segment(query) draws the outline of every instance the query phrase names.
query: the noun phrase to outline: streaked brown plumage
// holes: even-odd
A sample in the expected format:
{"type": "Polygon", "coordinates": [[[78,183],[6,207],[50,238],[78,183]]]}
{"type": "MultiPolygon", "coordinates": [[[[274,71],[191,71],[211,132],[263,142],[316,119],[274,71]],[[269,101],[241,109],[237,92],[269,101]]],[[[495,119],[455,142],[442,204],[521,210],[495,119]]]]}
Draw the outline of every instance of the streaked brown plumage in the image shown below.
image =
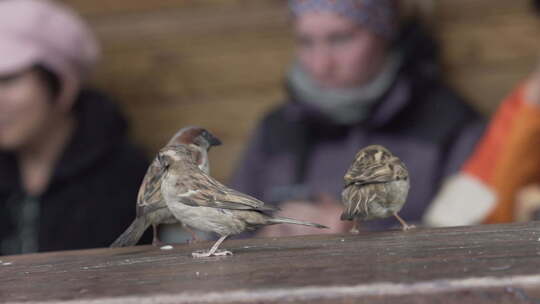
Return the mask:
{"type": "Polygon", "coordinates": [[[217,250],[219,246],[227,236],[236,234],[262,226],[283,223],[296,224],[324,228],[328,228],[318,224],[305,222],[293,219],[273,216],[269,213],[278,209],[274,207],[267,206],[261,201],[247,195],[226,187],[200,169],[193,161],[195,152],[187,145],[177,145],[164,148],[159,154],[159,159],[166,171],[162,183],[161,190],[169,208],[177,219],[190,227],[203,231],[218,233],[221,237],[210,250],[202,253],[194,252],[193,257],[206,257],[214,255],[231,255],[230,251],[221,251],[217,250]]]}
{"type": "MultiPolygon", "coordinates": [[[[174,224],[179,222],[172,214],[169,210],[162,196],[161,189],[161,182],[165,171],[156,157],[149,167],[139,190],[138,195],[136,209],[136,218],[130,226],[110,247],[118,247],[131,246],[136,244],[146,229],[152,224],[153,229],[153,245],[159,244],[158,231],[158,225],[163,224],[174,224]]],[[[199,127],[189,126],[178,131],[170,140],[165,147],[182,144],[192,147],[193,151],[193,160],[201,170],[209,174],[208,152],[212,146],[220,145],[222,142],[206,130],[199,127]]],[[[188,228],[188,230],[192,235],[195,239],[195,234],[188,228]]]]}
{"type": "Polygon", "coordinates": [[[356,224],[358,220],[367,220],[395,216],[402,225],[404,231],[414,227],[409,225],[399,217],[398,213],[405,204],[409,188],[409,177],[407,169],[404,163],[385,148],[379,145],[371,145],[361,150],[357,153],[351,166],[344,177],[345,187],[342,193],[342,201],[346,207],[341,217],[342,220],[355,220],[355,225],[351,232],[357,232],[356,224]]]}

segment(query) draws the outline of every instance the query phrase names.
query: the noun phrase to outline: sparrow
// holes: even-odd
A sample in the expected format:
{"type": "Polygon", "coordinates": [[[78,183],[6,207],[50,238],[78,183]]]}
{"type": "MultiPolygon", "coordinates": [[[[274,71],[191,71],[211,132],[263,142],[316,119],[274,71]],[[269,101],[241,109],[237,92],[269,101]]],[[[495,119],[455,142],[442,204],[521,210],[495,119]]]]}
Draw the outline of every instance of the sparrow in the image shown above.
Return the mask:
{"type": "MultiPolygon", "coordinates": [[[[158,235],[158,226],[161,224],[175,224],[180,222],[172,214],[169,210],[161,194],[161,181],[165,172],[156,156],[150,165],[139,189],[136,207],[136,218],[123,234],[112,243],[111,247],[119,247],[132,246],[136,244],[146,229],[151,225],[153,229],[153,245],[156,246],[160,243],[158,235]]],[[[209,168],[208,153],[211,147],[221,145],[221,141],[208,131],[202,128],[193,126],[189,126],[178,131],[169,141],[165,147],[181,144],[188,146],[194,151],[192,161],[196,164],[199,169],[208,174],[210,169],[209,168]]],[[[194,240],[196,240],[196,234],[189,228],[183,225],[191,234],[194,240]]]]}
{"type": "Polygon", "coordinates": [[[354,225],[350,232],[354,233],[358,233],[358,220],[366,220],[384,218],[392,216],[396,217],[402,225],[402,230],[408,230],[415,227],[406,223],[398,214],[406,201],[410,185],[408,171],[404,163],[385,148],[379,145],[371,145],[360,150],[356,155],[352,164],[344,176],[344,181],[345,185],[342,194],[342,199],[345,209],[341,216],[340,220],[354,220],[354,225]]]}
{"type": "Polygon", "coordinates": [[[188,145],[167,146],[159,152],[158,158],[166,172],[162,180],[161,191],[169,209],[178,220],[190,227],[198,230],[217,233],[220,237],[208,251],[193,252],[192,256],[196,258],[213,256],[232,255],[229,250],[218,250],[219,246],[228,236],[255,229],[261,226],[284,223],[310,226],[320,228],[329,228],[319,224],[301,221],[289,218],[274,216],[270,213],[279,209],[273,206],[265,205],[262,201],[227,187],[222,184],[200,169],[195,160],[198,152],[188,145]]]}

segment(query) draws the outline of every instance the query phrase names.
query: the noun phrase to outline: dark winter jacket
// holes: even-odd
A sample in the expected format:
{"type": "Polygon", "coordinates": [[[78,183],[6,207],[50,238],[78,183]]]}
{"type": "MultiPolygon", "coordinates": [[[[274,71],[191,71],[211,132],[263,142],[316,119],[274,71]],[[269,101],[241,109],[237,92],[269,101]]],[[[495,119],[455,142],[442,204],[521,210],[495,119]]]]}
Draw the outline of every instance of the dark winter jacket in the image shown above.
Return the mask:
{"type": "MultiPolygon", "coordinates": [[[[387,93],[383,95],[367,120],[356,125],[336,125],[316,109],[298,99],[293,90],[289,88],[289,100],[265,116],[253,134],[243,158],[233,176],[231,186],[266,201],[277,203],[287,200],[307,200],[322,192],[333,195],[339,201],[343,184],[343,177],[358,150],[370,144],[379,144],[385,146],[403,160],[410,172],[411,186],[408,201],[400,214],[408,221],[419,221],[424,211],[436,193],[445,177],[457,171],[470,153],[483,131],[484,122],[480,115],[443,83],[439,76],[435,44],[417,26],[411,26],[402,36],[399,46],[403,53],[404,62],[396,80],[387,93]]],[[[393,219],[367,222],[373,228],[380,228],[396,223],[393,219]]]]}
{"type": "Polygon", "coordinates": [[[38,197],[31,197],[22,190],[17,164],[13,155],[0,152],[0,255],[13,254],[24,252],[65,250],[108,246],[128,226],[135,215],[135,205],[138,188],[148,165],[146,157],[127,139],[127,126],[115,105],[98,92],[84,91],[77,100],[74,110],[76,114],[77,126],[55,169],[51,180],[45,192],[38,197]]]}

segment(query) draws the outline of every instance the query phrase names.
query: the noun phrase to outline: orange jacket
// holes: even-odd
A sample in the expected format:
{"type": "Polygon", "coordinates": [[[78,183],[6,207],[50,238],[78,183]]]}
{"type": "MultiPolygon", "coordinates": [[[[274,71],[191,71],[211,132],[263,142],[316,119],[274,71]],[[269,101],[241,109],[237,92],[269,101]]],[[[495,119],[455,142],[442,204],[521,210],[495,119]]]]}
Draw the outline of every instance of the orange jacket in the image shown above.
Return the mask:
{"type": "Polygon", "coordinates": [[[503,102],[493,118],[485,134],[471,157],[464,166],[464,171],[479,178],[496,192],[497,203],[495,208],[485,221],[488,223],[510,222],[514,220],[515,194],[523,187],[535,181],[540,181],[540,107],[530,105],[524,102],[525,96],[525,85],[521,85],[503,102]]]}

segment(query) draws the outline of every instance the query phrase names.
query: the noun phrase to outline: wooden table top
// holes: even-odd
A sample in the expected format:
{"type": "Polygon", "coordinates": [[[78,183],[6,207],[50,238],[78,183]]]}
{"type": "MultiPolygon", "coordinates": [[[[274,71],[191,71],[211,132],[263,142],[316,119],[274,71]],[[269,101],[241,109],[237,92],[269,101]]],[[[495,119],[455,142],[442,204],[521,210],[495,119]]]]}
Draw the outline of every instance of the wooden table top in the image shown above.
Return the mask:
{"type": "Polygon", "coordinates": [[[421,228],[406,232],[398,231],[373,232],[356,235],[319,235],[299,237],[235,240],[225,241],[222,247],[233,251],[235,256],[195,259],[190,256],[191,251],[210,247],[211,243],[206,242],[190,245],[175,245],[173,250],[161,250],[152,246],[60,252],[0,257],[0,302],[132,303],[276,303],[280,302],[317,303],[540,303],[540,222],[521,224],[489,225],[435,229],[421,228]]]}

